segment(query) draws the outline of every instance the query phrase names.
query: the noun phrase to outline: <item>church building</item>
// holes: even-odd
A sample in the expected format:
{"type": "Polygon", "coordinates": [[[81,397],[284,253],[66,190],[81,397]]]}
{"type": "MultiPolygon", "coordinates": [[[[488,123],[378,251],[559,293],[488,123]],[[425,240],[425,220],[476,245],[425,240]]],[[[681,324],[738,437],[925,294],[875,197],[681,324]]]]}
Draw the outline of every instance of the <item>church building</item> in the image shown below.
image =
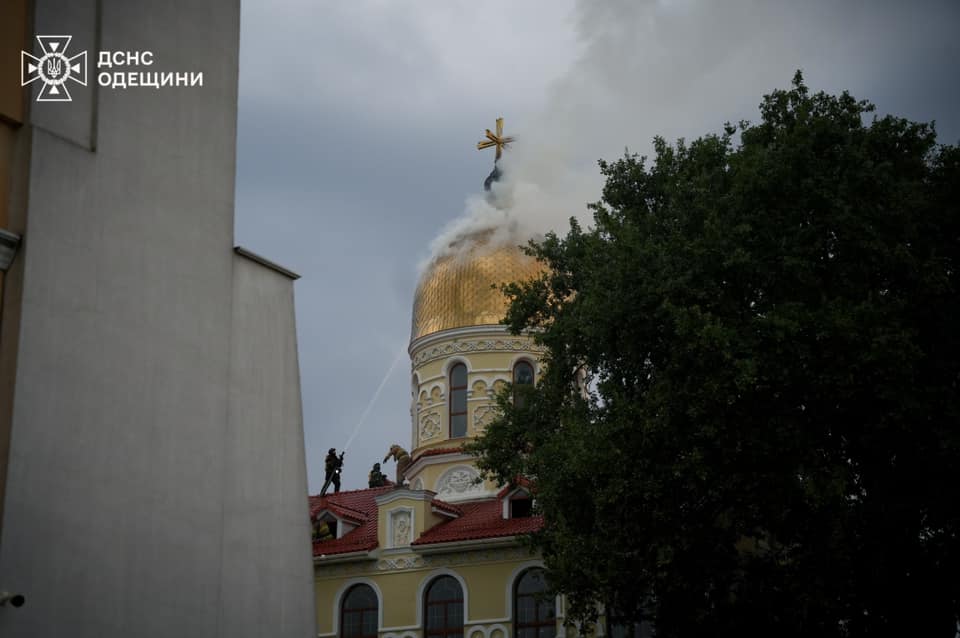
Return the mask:
{"type": "Polygon", "coordinates": [[[543,518],[533,515],[531,490],[527,484],[506,485],[480,481],[473,457],[462,452],[461,445],[480,434],[496,415],[495,394],[507,383],[534,384],[540,371],[541,350],[528,335],[513,336],[499,323],[506,310],[506,298],[491,285],[529,279],[540,274],[541,265],[512,245],[494,245],[490,231],[475,231],[456,240],[445,254],[435,258],[423,274],[414,297],[410,346],[412,400],[409,460],[401,449],[402,482],[367,489],[310,497],[310,516],[315,530],[313,549],[319,637],[326,638],[553,638],[562,632],[563,612],[558,600],[545,599],[542,562],[521,539],[541,526],[543,518]]]}

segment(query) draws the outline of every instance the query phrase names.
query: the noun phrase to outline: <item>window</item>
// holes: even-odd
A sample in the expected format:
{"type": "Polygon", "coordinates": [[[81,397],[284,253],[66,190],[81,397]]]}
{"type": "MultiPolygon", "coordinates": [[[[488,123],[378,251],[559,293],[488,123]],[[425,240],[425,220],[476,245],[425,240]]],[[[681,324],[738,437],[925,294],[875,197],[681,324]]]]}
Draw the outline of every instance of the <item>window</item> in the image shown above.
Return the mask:
{"type": "Polygon", "coordinates": [[[450,438],[460,438],[466,436],[467,422],[467,370],[465,364],[458,363],[451,368],[450,377],[449,412],[450,438]]]}
{"type": "Polygon", "coordinates": [[[441,576],[432,582],[427,591],[425,603],[425,638],[463,638],[464,607],[463,592],[459,582],[451,576],[441,576]]]}
{"type": "Polygon", "coordinates": [[[378,600],[376,594],[370,586],[363,584],[359,584],[350,588],[343,600],[341,607],[340,638],[378,638],[378,600]]]}
{"type": "Polygon", "coordinates": [[[338,522],[336,518],[326,513],[316,520],[314,527],[313,538],[315,542],[334,539],[338,537],[338,522]]]}
{"type": "Polygon", "coordinates": [[[504,519],[526,518],[533,516],[534,505],[535,505],[529,490],[525,487],[518,487],[505,494],[502,503],[502,515],[504,519]]]}
{"type": "Polygon", "coordinates": [[[522,492],[510,499],[510,518],[523,518],[532,516],[532,501],[528,495],[522,492]]]}
{"type": "Polygon", "coordinates": [[[520,361],[515,364],[513,374],[513,383],[516,385],[534,385],[534,371],[532,365],[526,361],[520,361]]]}
{"type": "Polygon", "coordinates": [[[546,586],[542,569],[534,568],[524,572],[516,582],[514,594],[514,614],[515,638],[554,638],[557,632],[554,600],[546,595],[546,586]]]}
{"type": "Polygon", "coordinates": [[[526,361],[519,361],[514,365],[513,372],[514,398],[514,404],[519,407],[523,405],[522,393],[525,391],[519,388],[521,386],[534,386],[534,370],[532,365],[526,361]]]}

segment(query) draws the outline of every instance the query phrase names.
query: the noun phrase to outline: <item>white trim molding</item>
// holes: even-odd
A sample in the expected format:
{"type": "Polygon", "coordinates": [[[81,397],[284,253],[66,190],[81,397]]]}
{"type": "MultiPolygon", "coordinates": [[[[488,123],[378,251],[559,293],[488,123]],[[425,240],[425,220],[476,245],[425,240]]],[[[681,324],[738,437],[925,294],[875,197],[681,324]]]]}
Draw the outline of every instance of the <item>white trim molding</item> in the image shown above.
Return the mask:
{"type": "Polygon", "coordinates": [[[466,367],[468,378],[468,388],[469,386],[469,376],[472,371],[471,363],[469,359],[461,355],[452,355],[444,363],[441,370],[444,377],[449,378],[452,368],[457,364],[461,363],[466,367]]]}
{"type": "Polygon", "coordinates": [[[503,638],[510,638],[510,632],[506,623],[510,623],[508,619],[494,619],[492,620],[474,621],[470,624],[464,624],[464,638],[491,638],[494,632],[498,631],[502,632],[503,638]]]}
{"type": "Polygon", "coordinates": [[[325,564],[323,565],[345,562],[352,562],[359,559],[374,557],[374,551],[358,550],[359,551],[348,552],[337,554],[333,554],[329,556],[323,554],[313,557],[314,564],[325,564]]]}
{"type": "Polygon", "coordinates": [[[510,501],[517,493],[522,492],[526,494],[527,498],[532,499],[532,495],[529,489],[522,485],[518,485],[506,493],[502,498],[502,519],[510,519],[510,501]]]}
{"type": "Polygon", "coordinates": [[[414,490],[407,488],[399,488],[399,487],[375,497],[375,501],[378,507],[380,507],[402,499],[408,499],[416,501],[431,501],[436,497],[436,493],[430,490],[414,490]]]}
{"type": "Polygon", "coordinates": [[[534,373],[534,381],[536,382],[541,372],[540,364],[537,358],[531,354],[523,352],[520,352],[513,357],[511,361],[509,370],[510,374],[510,380],[512,383],[513,375],[513,371],[517,363],[521,361],[524,361],[528,363],[532,366],[534,373]]]}

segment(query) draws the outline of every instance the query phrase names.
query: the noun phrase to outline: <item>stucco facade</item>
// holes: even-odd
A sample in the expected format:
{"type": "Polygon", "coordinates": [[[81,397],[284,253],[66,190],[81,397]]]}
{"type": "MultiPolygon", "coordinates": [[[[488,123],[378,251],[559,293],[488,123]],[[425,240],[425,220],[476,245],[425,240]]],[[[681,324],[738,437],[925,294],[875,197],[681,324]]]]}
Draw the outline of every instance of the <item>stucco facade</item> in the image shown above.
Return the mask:
{"type": "MultiPolygon", "coordinates": [[[[460,581],[464,594],[464,635],[468,638],[506,638],[513,635],[513,592],[516,579],[525,570],[543,565],[524,548],[512,546],[497,548],[463,549],[442,554],[434,554],[420,559],[416,566],[404,569],[379,569],[376,563],[365,569],[348,563],[327,565],[318,574],[316,581],[318,607],[319,637],[341,636],[339,629],[340,609],[344,595],[354,584],[367,583],[373,588],[381,602],[379,633],[384,638],[415,638],[423,635],[423,595],[430,582],[442,575],[451,575],[460,581]]],[[[562,617],[558,617],[558,632],[562,630],[562,617]]]]}
{"type": "Polygon", "coordinates": [[[3,282],[0,322],[0,432],[4,499],[0,532],[0,589],[24,594],[24,607],[0,607],[0,634],[6,638],[68,635],[80,638],[120,636],[305,636],[314,634],[315,612],[311,583],[309,527],[302,512],[307,499],[292,279],[286,271],[233,246],[239,20],[238,1],[38,0],[13,3],[17,26],[7,22],[7,3],[0,24],[21,37],[3,49],[35,48],[34,34],[72,34],[71,49],[88,51],[89,83],[71,88],[72,103],[38,103],[31,100],[36,83],[9,99],[5,82],[0,140],[0,225],[22,236],[21,246],[3,282]],[[111,89],[97,85],[97,52],[102,51],[152,51],[156,70],[204,72],[203,86],[111,89]]]}

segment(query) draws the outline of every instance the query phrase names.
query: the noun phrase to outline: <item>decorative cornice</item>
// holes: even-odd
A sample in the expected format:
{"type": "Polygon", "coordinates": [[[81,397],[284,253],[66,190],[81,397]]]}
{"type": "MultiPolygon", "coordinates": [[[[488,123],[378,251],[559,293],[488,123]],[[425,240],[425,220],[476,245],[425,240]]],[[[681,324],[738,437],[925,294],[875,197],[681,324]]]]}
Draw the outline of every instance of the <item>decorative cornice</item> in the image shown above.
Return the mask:
{"type": "Polygon", "coordinates": [[[460,354],[466,354],[478,352],[521,352],[539,355],[546,352],[546,347],[535,343],[531,337],[525,336],[501,335],[492,335],[485,338],[477,338],[435,343],[435,345],[419,348],[412,355],[412,364],[415,368],[431,361],[460,354]]]}
{"type": "Polygon", "coordinates": [[[381,556],[363,552],[353,553],[340,561],[316,561],[316,578],[336,578],[345,576],[372,575],[385,571],[408,569],[412,570],[483,563],[523,560],[539,554],[532,554],[530,549],[517,541],[515,537],[487,540],[468,546],[469,541],[433,544],[429,546],[414,546],[416,553],[409,558],[419,558],[422,562],[401,568],[398,558],[381,556]],[[385,563],[381,566],[381,558],[393,561],[393,565],[385,563]]]}
{"type": "Polygon", "coordinates": [[[381,571],[389,570],[412,569],[426,566],[422,557],[414,555],[415,556],[405,556],[394,558],[383,558],[376,563],[376,568],[381,571]]]}
{"type": "Polygon", "coordinates": [[[459,452],[450,452],[450,453],[434,455],[420,455],[416,459],[407,469],[407,477],[411,479],[415,478],[425,467],[432,465],[439,465],[457,462],[470,462],[475,460],[473,456],[459,452]]]}
{"type": "Polygon", "coordinates": [[[502,325],[482,325],[480,326],[470,326],[454,328],[428,334],[421,337],[411,342],[408,348],[408,353],[412,355],[416,351],[431,344],[449,339],[455,339],[462,336],[497,335],[505,335],[509,334],[507,327],[502,325]]]}
{"type": "Polygon", "coordinates": [[[402,487],[399,487],[395,489],[384,493],[375,497],[375,501],[378,507],[400,500],[407,499],[417,501],[425,501],[430,502],[435,498],[436,493],[430,490],[414,490],[402,487]]]}
{"type": "Polygon", "coordinates": [[[454,328],[426,335],[412,342],[407,349],[413,360],[419,352],[432,346],[446,341],[499,339],[503,340],[530,339],[532,333],[526,332],[521,335],[513,335],[505,325],[483,325],[479,326],[473,326],[454,328]]]}
{"type": "Polygon", "coordinates": [[[355,563],[362,560],[373,558],[372,551],[360,550],[359,551],[349,552],[327,556],[325,555],[314,556],[313,559],[314,564],[320,564],[327,565],[341,563],[355,563]]]}

